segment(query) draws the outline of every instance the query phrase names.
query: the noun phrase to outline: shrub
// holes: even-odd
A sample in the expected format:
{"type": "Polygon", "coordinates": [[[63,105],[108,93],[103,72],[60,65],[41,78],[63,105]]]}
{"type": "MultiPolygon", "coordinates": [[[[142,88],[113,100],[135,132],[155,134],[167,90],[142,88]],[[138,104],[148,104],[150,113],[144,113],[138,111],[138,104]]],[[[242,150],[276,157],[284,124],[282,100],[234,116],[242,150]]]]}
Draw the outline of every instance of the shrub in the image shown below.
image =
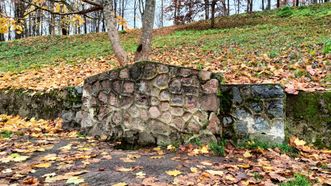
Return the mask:
{"type": "Polygon", "coordinates": [[[212,142],[210,143],[209,144],[209,148],[214,154],[219,156],[223,156],[225,155],[225,151],[224,142],[216,143],[218,142],[212,142]]]}
{"type": "Polygon", "coordinates": [[[308,179],[304,176],[297,174],[295,174],[295,176],[294,180],[289,181],[285,183],[282,183],[281,186],[309,186],[311,185],[308,179]]]}
{"type": "Polygon", "coordinates": [[[324,44],[323,51],[325,54],[331,53],[331,40],[327,40],[324,44]]]}
{"type": "Polygon", "coordinates": [[[292,9],[290,8],[292,7],[287,7],[289,6],[285,7],[281,9],[277,12],[277,16],[280,17],[290,17],[293,13],[292,9]]]}

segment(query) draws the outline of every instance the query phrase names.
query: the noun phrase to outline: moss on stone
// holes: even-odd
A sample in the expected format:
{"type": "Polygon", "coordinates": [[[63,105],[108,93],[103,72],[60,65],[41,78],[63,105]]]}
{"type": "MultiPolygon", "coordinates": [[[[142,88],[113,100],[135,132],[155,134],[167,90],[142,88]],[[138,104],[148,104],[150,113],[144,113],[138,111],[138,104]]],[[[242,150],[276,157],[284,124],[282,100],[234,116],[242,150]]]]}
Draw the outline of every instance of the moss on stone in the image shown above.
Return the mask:
{"type": "Polygon", "coordinates": [[[331,136],[331,92],[316,92],[312,93],[306,92],[300,92],[299,95],[288,95],[286,102],[287,115],[286,128],[286,134],[287,138],[288,138],[294,135],[308,142],[313,144],[317,147],[326,147],[331,148],[331,139],[328,137],[331,136]]]}
{"type": "Polygon", "coordinates": [[[301,93],[297,96],[290,96],[287,100],[287,108],[292,112],[294,119],[298,119],[302,120],[302,119],[310,123],[310,124],[314,124],[318,125],[322,122],[331,122],[331,117],[327,117],[324,115],[328,115],[331,114],[331,92],[325,92],[323,93],[319,92],[313,93],[303,92],[299,92],[301,93]]]}
{"type": "Polygon", "coordinates": [[[231,92],[219,91],[217,95],[220,99],[220,112],[224,114],[225,113],[229,113],[232,105],[232,95],[229,93],[231,92]]]}

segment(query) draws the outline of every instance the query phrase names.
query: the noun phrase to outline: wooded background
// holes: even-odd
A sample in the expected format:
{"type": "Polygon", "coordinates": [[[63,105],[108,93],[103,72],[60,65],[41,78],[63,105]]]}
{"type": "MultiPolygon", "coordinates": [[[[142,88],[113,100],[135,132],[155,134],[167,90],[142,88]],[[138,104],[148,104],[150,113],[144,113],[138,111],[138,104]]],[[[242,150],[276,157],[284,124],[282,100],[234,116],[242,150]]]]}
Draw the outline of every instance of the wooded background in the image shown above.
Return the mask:
{"type": "MultiPolygon", "coordinates": [[[[0,35],[0,41],[18,39],[25,37],[48,35],[66,35],[83,34],[106,31],[105,20],[102,8],[92,7],[94,1],[74,0],[51,0],[47,1],[39,0],[0,0],[0,17],[9,17],[16,21],[22,27],[21,31],[16,32],[8,28],[9,32],[0,35]],[[78,13],[76,14],[68,13],[68,15],[59,14],[59,12],[66,13],[74,10],[78,13]],[[41,8],[35,8],[37,3],[41,8]]],[[[268,10],[285,6],[301,6],[327,2],[330,0],[158,0],[156,6],[155,27],[159,27],[184,24],[199,20],[211,20],[212,24],[215,17],[220,16],[227,16],[246,12],[251,13],[255,11],[261,11],[268,10]]],[[[113,5],[114,11],[117,18],[117,29],[123,31],[129,28],[141,28],[141,18],[144,11],[145,4],[144,0],[114,0],[113,5]]]]}

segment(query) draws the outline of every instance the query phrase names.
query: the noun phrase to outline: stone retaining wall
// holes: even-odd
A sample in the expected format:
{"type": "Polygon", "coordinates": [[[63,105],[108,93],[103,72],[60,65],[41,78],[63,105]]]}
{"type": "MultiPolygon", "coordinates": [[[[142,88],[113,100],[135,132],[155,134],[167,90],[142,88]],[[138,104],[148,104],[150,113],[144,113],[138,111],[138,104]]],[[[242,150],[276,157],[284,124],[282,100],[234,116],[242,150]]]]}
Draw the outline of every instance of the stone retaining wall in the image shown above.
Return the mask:
{"type": "Polygon", "coordinates": [[[221,85],[221,111],[220,116],[224,129],[224,138],[230,138],[234,136],[238,139],[252,138],[256,138],[260,140],[269,141],[275,143],[280,143],[284,141],[285,136],[284,131],[285,113],[285,109],[284,107],[286,95],[283,90],[279,85],[265,85],[221,85]]]}
{"type": "Polygon", "coordinates": [[[82,87],[69,87],[61,90],[57,89],[46,92],[37,91],[20,89],[6,89],[0,90],[0,114],[16,115],[20,115],[22,117],[41,119],[54,119],[60,117],[63,119],[63,127],[70,129],[79,127],[80,117],[79,112],[81,108],[82,100],[81,102],[82,92],[82,87]]]}
{"type": "Polygon", "coordinates": [[[131,143],[147,144],[152,143],[183,143],[195,138],[198,138],[205,142],[212,140],[218,140],[222,138],[231,139],[244,139],[248,137],[262,139],[266,138],[270,141],[281,142],[284,137],[284,124],[286,137],[294,135],[306,141],[322,147],[326,146],[331,148],[331,92],[325,92],[305,93],[301,92],[297,95],[285,95],[281,87],[277,85],[220,85],[221,79],[220,75],[201,71],[149,62],[144,62],[91,77],[86,80],[83,100],[82,102],[82,87],[70,87],[60,90],[54,90],[46,92],[27,90],[0,90],[0,114],[18,115],[29,118],[34,117],[38,119],[54,119],[61,116],[64,122],[64,127],[69,129],[81,127],[83,131],[102,138],[115,139],[123,139],[131,143]]]}
{"type": "Polygon", "coordinates": [[[140,62],[133,65],[107,72],[88,78],[85,82],[83,90],[83,118],[81,126],[87,133],[105,138],[114,139],[122,139],[130,143],[134,143],[142,145],[155,144],[167,144],[177,142],[181,143],[188,140],[193,136],[195,136],[207,141],[214,140],[221,135],[220,122],[218,118],[220,100],[217,95],[221,79],[219,75],[213,73],[149,62],[140,62]]]}

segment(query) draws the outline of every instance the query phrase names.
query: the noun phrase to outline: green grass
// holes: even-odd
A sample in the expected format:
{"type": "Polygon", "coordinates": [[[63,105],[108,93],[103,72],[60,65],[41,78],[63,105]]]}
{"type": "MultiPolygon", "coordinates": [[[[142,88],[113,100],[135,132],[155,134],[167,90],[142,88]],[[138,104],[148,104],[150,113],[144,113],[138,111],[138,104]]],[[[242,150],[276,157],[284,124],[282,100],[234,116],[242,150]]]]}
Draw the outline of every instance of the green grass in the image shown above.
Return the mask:
{"type": "Polygon", "coordinates": [[[267,143],[263,141],[255,140],[245,140],[236,145],[241,148],[252,149],[259,149],[257,148],[263,149],[267,149],[271,148],[272,149],[277,148],[279,149],[281,153],[287,154],[294,157],[298,155],[298,150],[293,147],[290,146],[286,143],[280,144],[273,144],[267,143]]]}
{"type": "Polygon", "coordinates": [[[285,183],[280,184],[280,186],[310,186],[311,184],[307,178],[306,177],[299,174],[296,174],[293,180],[289,181],[285,183]]]}
{"type": "Polygon", "coordinates": [[[4,130],[6,131],[0,131],[0,138],[11,138],[13,134],[11,131],[4,130]]]}
{"type": "MultiPolygon", "coordinates": [[[[203,52],[196,60],[200,61],[205,60],[214,60],[213,57],[224,56],[218,61],[222,66],[227,66],[226,59],[240,61],[244,61],[250,64],[252,59],[248,59],[251,55],[260,56],[266,53],[270,58],[275,58],[290,54],[289,63],[295,63],[310,54],[330,53],[331,23],[331,2],[323,5],[295,8],[284,8],[280,10],[275,10],[255,13],[251,15],[244,14],[217,18],[216,23],[216,29],[208,29],[209,25],[208,21],[202,21],[188,25],[183,28],[179,27],[172,33],[165,35],[155,35],[153,42],[153,46],[155,53],[165,57],[171,55],[176,55],[170,51],[185,48],[185,54],[203,52]],[[286,16],[279,16],[283,12],[291,12],[286,16]],[[211,53],[214,55],[206,56],[211,53]],[[208,59],[201,59],[205,57],[208,59]]],[[[0,42],[0,72],[5,72],[12,71],[17,72],[28,69],[42,67],[46,65],[55,65],[60,62],[73,63],[85,62],[87,58],[99,58],[111,55],[112,50],[106,33],[98,33],[75,36],[52,36],[34,37],[15,41],[5,42],[0,42]]],[[[129,32],[125,33],[121,33],[122,40],[125,50],[132,52],[136,51],[138,37],[137,32],[129,32]]],[[[258,65],[263,66],[267,66],[263,61],[257,61],[258,65]]],[[[198,63],[196,68],[203,68],[202,64],[198,63]]]]}
{"type": "Polygon", "coordinates": [[[221,156],[225,156],[225,144],[222,140],[222,142],[213,142],[209,143],[209,145],[208,146],[211,151],[216,155],[221,156]]]}

